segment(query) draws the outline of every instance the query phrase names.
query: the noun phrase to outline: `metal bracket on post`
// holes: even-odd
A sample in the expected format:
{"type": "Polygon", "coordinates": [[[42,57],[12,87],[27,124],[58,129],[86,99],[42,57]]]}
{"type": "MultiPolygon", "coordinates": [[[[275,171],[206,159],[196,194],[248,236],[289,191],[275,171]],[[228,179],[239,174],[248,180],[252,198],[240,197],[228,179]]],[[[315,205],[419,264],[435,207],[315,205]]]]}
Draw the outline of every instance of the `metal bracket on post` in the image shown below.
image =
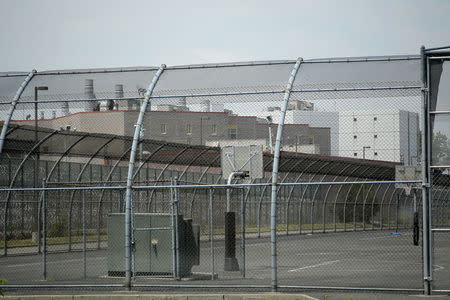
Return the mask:
{"type": "Polygon", "coordinates": [[[125,200],[125,252],[126,276],[124,285],[129,290],[131,290],[132,262],[132,192],[133,192],[132,188],[135,162],[137,149],[141,134],[141,128],[145,112],[147,108],[150,98],[159,78],[163,72],[166,66],[163,63],[155,74],[148,88],[141,106],[139,115],[136,124],[129,161],[127,178],[125,200]]]}
{"type": "Polygon", "coordinates": [[[303,60],[302,58],[298,58],[291,73],[284,95],[283,101],[283,105],[277,130],[276,142],[275,147],[272,174],[271,205],[271,279],[271,288],[274,293],[277,289],[278,284],[277,275],[277,234],[276,230],[277,222],[277,206],[276,208],[277,196],[278,173],[281,148],[281,143],[285,119],[289,99],[293,83],[303,60]]]}

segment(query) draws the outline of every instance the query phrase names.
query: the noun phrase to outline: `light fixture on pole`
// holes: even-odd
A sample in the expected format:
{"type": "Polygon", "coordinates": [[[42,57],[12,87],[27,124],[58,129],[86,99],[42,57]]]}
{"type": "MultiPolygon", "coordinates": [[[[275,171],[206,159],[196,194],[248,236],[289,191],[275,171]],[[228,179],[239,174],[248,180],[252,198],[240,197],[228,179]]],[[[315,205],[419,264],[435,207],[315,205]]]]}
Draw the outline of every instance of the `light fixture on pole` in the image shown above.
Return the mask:
{"type": "Polygon", "coordinates": [[[267,116],[266,119],[268,122],[269,126],[268,130],[269,128],[269,147],[270,153],[273,153],[273,149],[272,132],[272,126],[271,126],[273,122],[272,116],[267,116]]]}

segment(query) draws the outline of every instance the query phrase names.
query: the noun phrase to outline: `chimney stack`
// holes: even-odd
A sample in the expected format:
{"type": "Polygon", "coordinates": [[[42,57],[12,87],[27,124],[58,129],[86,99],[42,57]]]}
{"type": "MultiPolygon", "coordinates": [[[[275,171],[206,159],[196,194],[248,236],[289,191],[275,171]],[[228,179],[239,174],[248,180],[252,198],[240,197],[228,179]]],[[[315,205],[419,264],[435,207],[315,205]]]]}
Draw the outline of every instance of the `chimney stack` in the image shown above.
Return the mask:
{"type": "Polygon", "coordinates": [[[69,106],[68,102],[63,102],[61,106],[61,111],[63,116],[68,115],[69,113],[69,106]]]}
{"type": "MultiPolygon", "coordinates": [[[[85,79],[84,94],[85,99],[96,99],[96,97],[94,93],[94,86],[93,79],[85,79]]],[[[92,111],[99,110],[98,104],[97,101],[87,101],[85,105],[85,110],[88,111],[92,111]]]]}
{"type": "Polygon", "coordinates": [[[201,111],[204,112],[209,112],[211,111],[211,107],[210,100],[203,100],[201,103],[201,111]]]}
{"type": "Polygon", "coordinates": [[[178,98],[177,101],[177,106],[184,107],[188,106],[187,105],[186,97],[180,97],[182,98],[178,98]]]}
{"type": "MultiPolygon", "coordinates": [[[[120,110],[127,110],[131,109],[132,103],[134,101],[130,100],[125,101],[117,100],[116,99],[114,106],[116,108],[120,110]]],[[[115,84],[114,92],[115,98],[122,98],[124,97],[124,93],[123,84],[115,84]]]]}

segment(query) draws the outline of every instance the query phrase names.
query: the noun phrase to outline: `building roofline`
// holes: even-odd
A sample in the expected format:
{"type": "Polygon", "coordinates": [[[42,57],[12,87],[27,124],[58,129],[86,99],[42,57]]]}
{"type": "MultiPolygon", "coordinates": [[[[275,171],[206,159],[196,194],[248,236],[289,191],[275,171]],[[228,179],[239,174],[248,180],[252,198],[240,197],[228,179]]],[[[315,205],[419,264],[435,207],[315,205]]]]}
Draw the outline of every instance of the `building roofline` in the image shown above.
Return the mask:
{"type": "MultiPolygon", "coordinates": [[[[54,118],[50,118],[40,119],[37,121],[50,121],[60,119],[77,115],[86,114],[91,114],[96,113],[100,114],[105,113],[123,113],[132,112],[137,113],[140,111],[138,110],[110,110],[106,111],[85,111],[72,113],[67,115],[61,116],[54,118]]],[[[181,113],[190,114],[188,113],[195,114],[229,114],[226,112],[210,112],[188,111],[167,111],[155,110],[147,111],[147,112],[168,113],[181,113]]],[[[29,120],[25,120],[21,119],[23,120],[13,120],[13,122],[34,122],[34,119],[29,120]]],[[[242,117],[240,116],[232,116],[235,117],[242,117]]]]}

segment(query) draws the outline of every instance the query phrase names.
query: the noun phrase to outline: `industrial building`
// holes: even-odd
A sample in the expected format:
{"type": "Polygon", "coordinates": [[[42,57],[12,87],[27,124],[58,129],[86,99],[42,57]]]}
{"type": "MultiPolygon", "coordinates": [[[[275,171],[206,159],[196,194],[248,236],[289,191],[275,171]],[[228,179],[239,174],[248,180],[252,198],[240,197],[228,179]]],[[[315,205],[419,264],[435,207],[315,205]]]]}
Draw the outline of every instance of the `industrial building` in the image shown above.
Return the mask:
{"type": "MultiPolygon", "coordinates": [[[[240,145],[262,144],[266,150],[271,150],[275,142],[276,131],[278,125],[265,118],[259,118],[255,116],[244,116],[238,115],[229,110],[223,109],[223,105],[212,105],[210,100],[205,99],[200,102],[200,111],[191,111],[187,105],[185,98],[179,98],[169,104],[160,104],[156,106],[156,110],[149,110],[144,120],[144,129],[141,134],[143,138],[192,145],[211,145],[220,146],[221,142],[232,140],[237,140],[240,145]],[[210,111],[214,109],[222,111],[210,111]]],[[[119,100],[124,97],[123,85],[117,84],[115,88],[113,100],[87,101],[76,107],[70,107],[63,102],[58,112],[42,103],[38,113],[39,119],[37,123],[39,127],[56,129],[61,128],[86,132],[92,132],[128,136],[133,136],[134,128],[139,112],[138,108],[140,104],[138,100],[119,100]],[[49,115],[51,110],[51,118],[44,118],[49,115]]],[[[331,137],[330,128],[325,126],[311,126],[307,124],[291,123],[284,127],[284,151],[330,155],[331,137]]],[[[90,79],[85,79],[84,94],[85,99],[97,99],[94,90],[94,81],[90,79]]],[[[16,119],[12,122],[19,124],[35,124],[31,117],[34,111],[25,109],[25,120],[16,119]]]]}
{"type": "MultiPolygon", "coordinates": [[[[417,113],[398,109],[383,110],[321,111],[315,110],[312,102],[292,100],[289,104],[285,119],[286,124],[302,123],[311,126],[325,126],[330,128],[330,139],[331,143],[330,150],[331,155],[338,156],[368,159],[399,162],[409,165],[417,165],[419,146],[419,117],[417,113]]],[[[265,118],[270,117],[276,124],[279,120],[281,111],[279,107],[269,107],[266,111],[258,113],[258,117],[265,118]]]]}

